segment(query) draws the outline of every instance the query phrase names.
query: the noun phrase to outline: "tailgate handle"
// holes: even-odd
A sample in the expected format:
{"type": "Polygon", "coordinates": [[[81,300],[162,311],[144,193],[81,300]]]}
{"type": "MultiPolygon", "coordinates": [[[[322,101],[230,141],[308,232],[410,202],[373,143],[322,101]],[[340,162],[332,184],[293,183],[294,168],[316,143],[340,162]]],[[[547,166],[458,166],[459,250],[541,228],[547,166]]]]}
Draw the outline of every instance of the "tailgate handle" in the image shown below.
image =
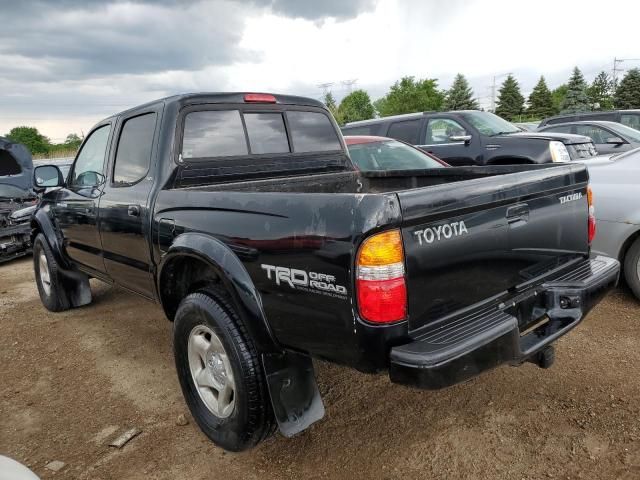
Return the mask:
{"type": "Polygon", "coordinates": [[[509,224],[513,224],[519,222],[527,222],[529,218],[529,208],[528,204],[520,204],[509,207],[507,210],[506,217],[509,224]]]}

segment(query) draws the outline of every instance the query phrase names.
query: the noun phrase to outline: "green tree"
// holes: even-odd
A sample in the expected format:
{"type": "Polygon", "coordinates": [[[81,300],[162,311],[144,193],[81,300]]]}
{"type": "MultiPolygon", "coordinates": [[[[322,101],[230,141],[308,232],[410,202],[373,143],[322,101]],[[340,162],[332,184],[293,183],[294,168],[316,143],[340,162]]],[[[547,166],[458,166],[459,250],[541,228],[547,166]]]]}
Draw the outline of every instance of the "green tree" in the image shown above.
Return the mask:
{"type": "Polygon", "coordinates": [[[567,84],[567,92],[561,107],[561,113],[576,113],[588,111],[590,110],[590,102],[587,93],[587,85],[584,77],[578,67],[574,67],[573,72],[567,84]]]}
{"type": "Polygon", "coordinates": [[[63,145],[67,148],[79,148],[82,142],[82,138],[78,135],[76,133],[72,133],[68,135],[67,136],[63,145]]]}
{"type": "Polygon", "coordinates": [[[444,96],[437,88],[437,79],[429,79],[415,80],[413,76],[403,77],[403,78],[390,87],[389,92],[383,97],[375,102],[375,106],[378,112],[381,116],[385,116],[423,111],[440,110],[443,104],[444,96]]]}
{"type": "Polygon", "coordinates": [[[23,144],[30,150],[32,154],[43,154],[48,152],[51,146],[48,138],[40,133],[35,127],[20,126],[12,129],[6,136],[10,141],[23,144]]]}
{"type": "Polygon", "coordinates": [[[640,108],[640,69],[634,68],[629,70],[617,87],[614,96],[614,103],[616,108],[621,109],[631,109],[640,108]]]}
{"type": "Polygon", "coordinates": [[[323,102],[327,108],[331,113],[339,124],[342,124],[341,118],[339,117],[338,106],[332,93],[332,92],[328,91],[324,97],[323,102]]]}
{"type": "Polygon", "coordinates": [[[592,83],[587,89],[587,94],[593,108],[600,110],[611,110],[613,107],[613,81],[606,72],[602,71],[595,78],[592,83]]]}
{"type": "Polygon", "coordinates": [[[553,104],[554,114],[558,114],[561,110],[562,105],[566,97],[568,89],[568,84],[562,84],[551,92],[553,104]]]}
{"type": "Polygon", "coordinates": [[[527,113],[533,117],[542,119],[551,116],[555,113],[552,94],[547,85],[543,75],[541,76],[538,82],[529,96],[528,101],[529,106],[528,107],[527,113]]]}
{"type": "Polygon", "coordinates": [[[458,73],[455,78],[451,87],[446,93],[443,108],[446,110],[465,110],[478,109],[479,107],[477,100],[473,98],[473,91],[469,85],[467,80],[462,74],[458,73]]]}
{"type": "Polygon", "coordinates": [[[374,117],[375,111],[368,93],[365,90],[359,89],[353,91],[342,99],[338,108],[338,117],[341,121],[341,123],[370,119],[374,117]]]}
{"type": "Polygon", "coordinates": [[[508,75],[501,87],[499,91],[495,113],[500,116],[510,121],[516,119],[518,115],[522,114],[524,107],[524,98],[520,91],[519,85],[516,79],[512,75],[508,75]]]}

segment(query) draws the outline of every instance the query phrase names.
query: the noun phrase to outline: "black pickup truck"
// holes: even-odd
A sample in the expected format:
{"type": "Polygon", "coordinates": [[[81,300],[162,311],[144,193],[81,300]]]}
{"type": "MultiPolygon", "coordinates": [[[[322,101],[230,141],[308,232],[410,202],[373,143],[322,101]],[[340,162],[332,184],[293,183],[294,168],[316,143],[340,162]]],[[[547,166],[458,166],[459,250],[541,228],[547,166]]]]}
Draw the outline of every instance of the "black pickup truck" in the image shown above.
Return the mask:
{"type": "Polygon", "coordinates": [[[583,164],[436,168],[417,171],[359,172],[352,164],[337,126],[323,105],[312,99],[281,95],[232,93],[178,95],[122,112],[97,124],[86,138],[66,180],[53,166],[37,167],[34,175],[40,188],[48,187],[32,220],[35,274],[42,303],[52,312],[90,303],[89,278],[95,277],[160,303],[174,326],[174,357],[184,397],[197,423],[209,438],[226,449],[239,451],[255,445],[277,427],[288,437],[302,430],[325,414],[313,372],[312,356],[372,373],[387,370],[392,381],[430,390],[462,382],[501,364],[518,365],[528,360],[546,368],[553,362],[552,343],[573,328],[617,281],[620,267],[615,259],[590,256],[590,243],[595,230],[587,172],[583,164]]]}

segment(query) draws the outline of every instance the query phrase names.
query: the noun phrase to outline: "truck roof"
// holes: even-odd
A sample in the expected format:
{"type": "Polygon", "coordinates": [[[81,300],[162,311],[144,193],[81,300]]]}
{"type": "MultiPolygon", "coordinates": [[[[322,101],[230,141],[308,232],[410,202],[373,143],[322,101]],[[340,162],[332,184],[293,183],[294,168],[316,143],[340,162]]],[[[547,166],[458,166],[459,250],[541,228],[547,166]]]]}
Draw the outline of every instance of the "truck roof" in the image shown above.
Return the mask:
{"type": "MultiPolygon", "coordinates": [[[[117,117],[130,111],[145,107],[162,103],[166,105],[192,103],[245,103],[245,95],[269,95],[275,97],[275,104],[280,105],[291,105],[308,106],[322,108],[326,108],[322,102],[311,98],[291,95],[277,94],[258,92],[201,92],[197,93],[184,93],[166,97],[142,104],[117,113],[106,118],[117,117]]],[[[251,102],[254,103],[272,103],[270,102],[251,102]]]]}

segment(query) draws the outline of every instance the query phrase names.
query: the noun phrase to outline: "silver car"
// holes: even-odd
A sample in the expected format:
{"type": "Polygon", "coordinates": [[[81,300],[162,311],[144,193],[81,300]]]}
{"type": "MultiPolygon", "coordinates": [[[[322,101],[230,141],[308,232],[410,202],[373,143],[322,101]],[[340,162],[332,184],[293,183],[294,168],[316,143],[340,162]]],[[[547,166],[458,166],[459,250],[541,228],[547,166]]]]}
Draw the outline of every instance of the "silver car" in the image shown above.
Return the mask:
{"type": "Polygon", "coordinates": [[[597,231],[592,247],[595,252],[602,253],[620,260],[627,283],[637,298],[640,299],[640,148],[623,153],[596,157],[581,161],[588,167],[591,185],[594,197],[595,214],[597,221],[597,231]]]}

